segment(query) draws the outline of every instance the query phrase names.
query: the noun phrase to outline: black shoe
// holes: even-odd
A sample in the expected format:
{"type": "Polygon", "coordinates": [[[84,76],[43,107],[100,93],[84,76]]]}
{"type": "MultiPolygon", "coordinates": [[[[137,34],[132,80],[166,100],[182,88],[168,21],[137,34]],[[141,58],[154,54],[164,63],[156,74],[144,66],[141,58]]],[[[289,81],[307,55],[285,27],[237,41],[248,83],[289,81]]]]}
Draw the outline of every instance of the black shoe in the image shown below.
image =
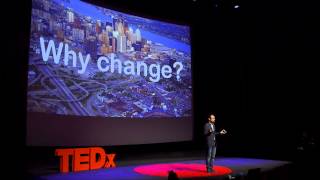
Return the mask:
{"type": "Polygon", "coordinates": [[[209,173],[213,172],[212,168],[207,168],[207,172],[209,173]]]}

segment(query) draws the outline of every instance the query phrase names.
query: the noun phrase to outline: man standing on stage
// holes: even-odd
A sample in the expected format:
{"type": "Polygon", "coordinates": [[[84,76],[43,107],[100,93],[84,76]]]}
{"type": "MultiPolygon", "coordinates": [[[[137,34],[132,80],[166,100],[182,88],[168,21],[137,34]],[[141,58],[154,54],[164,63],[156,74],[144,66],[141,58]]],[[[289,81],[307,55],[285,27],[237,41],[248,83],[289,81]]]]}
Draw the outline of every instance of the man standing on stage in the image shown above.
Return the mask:
{"type": "Polygon", "coordinates": [[[206,123],[204,129],[204,133],[207,139],[207,149],[206,162],[207,172],[211,172],[213,171],[212,169],[214,162],[216,151],[216,139],[215,135],[218,134],[224,134],[228,133],[224,129],[219,132],[216,131],[214,123],[215,123],[215,118],[214,114],[210,114],[210,115],[208,118],[209,122],[206,123]]]}

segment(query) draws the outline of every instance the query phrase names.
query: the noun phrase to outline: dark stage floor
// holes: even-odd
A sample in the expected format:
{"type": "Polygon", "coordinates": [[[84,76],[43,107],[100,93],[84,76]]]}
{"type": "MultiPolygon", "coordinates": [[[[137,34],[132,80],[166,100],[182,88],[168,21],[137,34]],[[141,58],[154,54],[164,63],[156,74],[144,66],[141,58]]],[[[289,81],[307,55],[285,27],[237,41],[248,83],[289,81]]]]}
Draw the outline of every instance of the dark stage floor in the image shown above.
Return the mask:
{"type": "Polygon", "coordinates": [[[176,173],[179,179],[283,179],[281,180],[289,179],[289,168],[292,163],[285,161],[271,160],[247,158],[229,157],[217,157],[213,173],[207,173],[205,167],[205,161],[202,159],[191,160],[186,159],[186,160],[179,159],[175,161],[136,164],[132,165],[122,165],[115,168],[102,169],[91,171],[74,172],[61,174],[57,172],[54,173],[34,175],[35,179],[61,180],[72,179],[72,180],[79,179],[88,180],[86,179],[99,180],[113,180],[120,179],[118,180],[140,179],[144,180],[149,179],[168,179],[168,172],[171,170],[176,173]]]}

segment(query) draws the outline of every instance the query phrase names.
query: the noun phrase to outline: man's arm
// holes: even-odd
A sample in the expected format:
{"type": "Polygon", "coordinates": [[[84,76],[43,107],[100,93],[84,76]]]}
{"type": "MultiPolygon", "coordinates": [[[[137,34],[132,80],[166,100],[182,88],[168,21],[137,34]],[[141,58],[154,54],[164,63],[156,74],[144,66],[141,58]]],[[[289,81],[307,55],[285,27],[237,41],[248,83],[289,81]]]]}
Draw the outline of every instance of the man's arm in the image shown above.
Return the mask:
{"type": "Polygon", "coordinates": [[[224,130],[218,131],[212,131],[210,124],[206,123],[208,124],[205,124],[204,130],[204,134],[207,136],[208,136],[212,133],[214,133],[216,135],[222,135],[227,133],[226,130],[222,129],[224,130]]]}
{"type": "Polygon", "coordinates": [[[205,124],[204,131],[204,135],[208,136],[213,132],[210,132],[210,126],[207,124],[205,124]]]}
{"type": "Polygon", "coordinates": [[[218,133],[219,135],[223,135],[227,133],[228,132],[224,129],[220,130],[222,131],[216,132],[215,131],[216,136],[218,133]]]}
{"type": "Polygon", "coordinates": [[[216,131],[212,133],[216,134],[214,135],[220,135],[221,133],[216,131]]]}

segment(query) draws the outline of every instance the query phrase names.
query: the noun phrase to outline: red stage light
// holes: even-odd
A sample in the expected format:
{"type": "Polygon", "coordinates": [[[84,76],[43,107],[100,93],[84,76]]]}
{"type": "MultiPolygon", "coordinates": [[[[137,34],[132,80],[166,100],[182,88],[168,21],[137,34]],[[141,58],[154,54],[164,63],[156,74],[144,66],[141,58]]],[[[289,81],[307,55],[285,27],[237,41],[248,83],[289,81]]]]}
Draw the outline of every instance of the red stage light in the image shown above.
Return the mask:
{"type": "Polygon", "coordinates": [[[139,166],[134,169],[135,172],[146,175],[153,176],[167,177],[169,171],[174,171],[180,179],[181,178],[197,177],[218,176],[227,175],[231,173],[232,171],[231,169],[223,166],[214,166],[214,172],[210,173],[207,173],[205,164],[194,164],[178,163],[174,163],[172,164],[155,164],[149,165],[139,166]]]}

